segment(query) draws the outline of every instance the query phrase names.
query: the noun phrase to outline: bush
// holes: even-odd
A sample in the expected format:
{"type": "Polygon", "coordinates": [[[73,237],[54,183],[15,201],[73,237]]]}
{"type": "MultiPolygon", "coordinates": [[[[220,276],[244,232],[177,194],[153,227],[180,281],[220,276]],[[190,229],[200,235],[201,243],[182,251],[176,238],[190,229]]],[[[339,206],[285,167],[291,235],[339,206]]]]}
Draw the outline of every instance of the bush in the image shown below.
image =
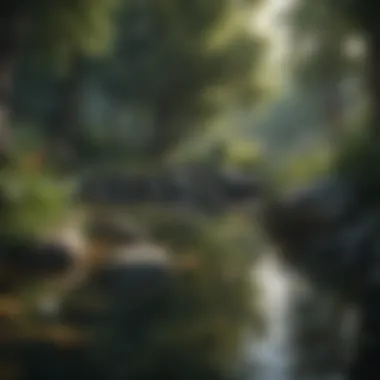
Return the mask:
{"type": "Polygon", "coordinates": [[[290,188],[301,185],[327,172],[331,166],[331,155],[327,148],[323,148],[310,152],[309,156],[302,155],[302,157],[297,156],[291,159],[287,159],[284,164],[277,169],[275,174],[276,184],[279,188],[290,188]]]}
{"type": "Polygon", "coordinates": [[[32,157],[23,157],[19,158],[9,167],[1,173],[0,180],[0,190],[3,195],[4,206],[0,216],[0,220],[2,232],[13,235],[24,234],[31,235],[40,234],[60,222],[66,214],[69,204],[69,192],[62,182],[60,181],[42,165],[41,158],[37,155],[32,157]]]}

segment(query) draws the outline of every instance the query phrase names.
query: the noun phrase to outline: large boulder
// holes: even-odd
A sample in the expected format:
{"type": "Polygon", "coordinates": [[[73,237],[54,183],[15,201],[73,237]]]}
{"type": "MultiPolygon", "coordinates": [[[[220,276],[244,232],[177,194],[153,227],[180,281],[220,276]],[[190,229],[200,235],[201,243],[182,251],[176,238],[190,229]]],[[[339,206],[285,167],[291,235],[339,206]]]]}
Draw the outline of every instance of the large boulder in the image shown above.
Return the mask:
{"type": "Polygon", "coordinates": [[[60,275],[69,270],[74,263],[72,254],[68,248],[56,242],[45,242],[29,239],[24,239],[8,238],[2,237],[0,240],[0,258],[1,268],[0,283],[2,292],[8,292],[24,286],[30,282],[40,280],[46,277],[50,277],[60,275]]]}
{"type": "Polygon", "coordinates": [[[366,207],[355,188],[352,184],[337,176],[331,176],[318,181],[303,189],[299,189],[265,205],[261,215],[264,228],[277,245],[284,258],[306,273],[310,277],[324,285],[328,285],[345,290],[356,291],[366,285],[371,267],[376,255],[376,230],[380,225],[380,214],[377,210],[366,207]]]}

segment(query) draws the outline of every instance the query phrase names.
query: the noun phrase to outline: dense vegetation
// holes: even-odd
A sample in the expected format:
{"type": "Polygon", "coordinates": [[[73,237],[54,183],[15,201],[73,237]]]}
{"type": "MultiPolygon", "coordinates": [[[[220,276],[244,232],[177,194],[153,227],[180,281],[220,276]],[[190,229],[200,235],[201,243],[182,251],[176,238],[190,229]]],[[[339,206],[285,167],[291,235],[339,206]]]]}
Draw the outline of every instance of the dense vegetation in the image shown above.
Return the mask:
{"type": "MultiPolygon", "coordinates": [[[[14,331],[33,332],[41,327],[35,312],[47,289],[59,296],[77,286],[67,274],[77,273],[77,257],[68,271],[65,264],[46,264],[45,271],[39,269],[47,243],[67,224],[105,215],[120,216],[143,226],[146,241],[168,250],[177,277],[175,306],[156,339],[142,345],[154,355],[167,348],[170,368],[182,362],[184,370],[175,376],[185,378],[189,364],[209,369],[208,376],[224,377],[241,359],[241,334],[248,329],[265,329],[255,301],[260,297],[252,283],[252,270],[265,246],[252,217],[252,198],[273,196],[321,178],[341,179],[345,190],[355,189],[355,202],[360,205],[360,217],[378,204],[379,179],[377,174],[380,88],[379,66],[380,50],[379,8],[375,1],[350,1],[302,0],[287,6],[282,34],[288,55],[286,75],[273,88],[271,65],[271,26],[260,32],[260,18],[271,1],[195,0],[117,0],[37,1],[18,1],[0,6],[0,130],[1,166],[0,183],[1,289],[0,313],[7,322],[0,328],[11,333],[10,341],[17,341],[14,331]],[[132,196],[133,202],[106,203],[85,202],[74,195],[93,178],[109,186],[109,175],[124,182],[124,176],[143,179],[155,197],[140,202],[146,189],[128,182],[119,192],[132,196]],[[220,179],[231,172],[233,180],[265,178],[266,192],[245,188],[244,195],[220,179]],[[234,198],[232,202],[221,200],[221,188],[234,198]],[[25,270],[26,262],[33,263],[33,270],[25,270]],[[15,309],[22,309],[14,319],[10,318],[15,309]]],[[[346,269],[336,254],[346,251],[328,229],[346,232],[344,223],[319,218],[323,206],[316,213],[276,214],[278,223],[297,228],[290,240],[292,247],[288,260],[310,280],[316,303],[328,311],[322,329],[331,338],[337,319],[336,292],[365,308],[356,294],[368,295],[355,281],[365,278],[368,262],[349,269],[350,280],[342,284],[340,277],[346,269]],[[315,249],[320,238],[331,250],[315,249]]],[[[297,342],[304,355],[299,355],[300,367],[318,368],[317,351],[307,352],[314,342],[297,342]]],[[[41,363],[62,357],[52,348],[30,362],[41,363]]],[[[129,362],[142,362],[137,347],[129,362]]],[[[360,368],[353,379],[369,377],[360,368]]],[[[46,365],[47,372],[36,379],[50,379],[52,374],[46,365]]],[[[84,268],[92,267],[91,259],[85,255],[84,268]]],[[[372,234],[363,242],[370,252],[372,234]]],[[[297,333],[307,335],[308,326],[302,326],[297,333]]],[[[175,375],[155,362],[168,377],[175,375]]],[[[328,370],[339,367],[336,356],[328,370]]],[[[327,338],[317,344],[335,345],[327,338]]],[[[117,198],[114,192],[107,193],[108,199],[117,198]]],[[[347,225],[355,224],[349,214],[347,225]]],[[[64,254],[55,251],[57,261],[64,254]]],[[[107,192],[101,185],[97,194],[107,192]]],[[[49,330],[43,320],[42,329],[49,330]]]]}

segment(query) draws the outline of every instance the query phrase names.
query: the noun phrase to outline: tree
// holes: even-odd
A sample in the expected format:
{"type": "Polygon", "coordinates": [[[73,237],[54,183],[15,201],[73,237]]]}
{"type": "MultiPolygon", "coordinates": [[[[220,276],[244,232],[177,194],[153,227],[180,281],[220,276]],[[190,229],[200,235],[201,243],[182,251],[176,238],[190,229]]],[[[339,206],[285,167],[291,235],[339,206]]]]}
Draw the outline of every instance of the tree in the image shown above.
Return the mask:
{"type": "Polygon", "coordinates": [[[344,17],[336,13],[329,3],[317,1],[300,1],[293,7],[290,20],[293,38],[292,48],[295,79],[303,88],[318,94],[322,101],[326,122],[330,129],[329,133],[333,138],[333,142],[337,142],[342,136],[344,110],[344,93],[343,86],[345,79],[362,74],[362,55],[349,54],[348,49],[351,44],[357,41],[357,33],[344,17]]]}
{"type": "Polygon", "coordinates": [[[167,2],[162,1],[148,2],[131,1],[125,5],[120,18],[119,36],[116,49],[116,56],[113,60],[113,67],[107,80],[110,90],[123,102],[142,107],[151,117],[152,122],[150,126],[151,136],[146,152],[152,157],[161,157],[184,137],[205,125],[212,115],[230,102],[239,100],[249,102],[257,100],[261,93],[255,77],[256,73],[262,51],[262,43],[250,34],[245,25],[236,25],[234,18],[239,10],[230,0],[218,1],[191,1],[174,0],[167,2]],[[221,28],[226,28],[222,36],[221,28]]]}
{"type": "Polygon", "coordinates": [[[333,4],[336,11],[343,15],[353,27],[363,34],[367,44],[367,82],[370,98],[372,117],[370,132],[377,138],[379,133],[380,115],[380,110],[379,106],[380,100],[380,77],[378,69],[380,61],[380,42],[379,11],[379,6],[377,2],[372,0],[361,1],[357,0],[341,0],[333,4]]]}
{"type": "Polygon", "coordinates": [[[85,0],[78,2],[57,1],[51,2],[43,0],[29,1],[8,2],[1,7],[0,54],[0,78],[1,98],[0,103],[3,134],[7,134],[7,114],[10,108],[11,96],[16,67],[19,62],[20,56],[24,54],[27,48],[33,51],[33,56],[38,56],[46,58],[52,58],[61,64],[67,66],[75,61],[80,54],[85,56],[100,52],[107,45],[111,22],[110,13],[114,5],[114,1],[92,0],[85,0]]]}

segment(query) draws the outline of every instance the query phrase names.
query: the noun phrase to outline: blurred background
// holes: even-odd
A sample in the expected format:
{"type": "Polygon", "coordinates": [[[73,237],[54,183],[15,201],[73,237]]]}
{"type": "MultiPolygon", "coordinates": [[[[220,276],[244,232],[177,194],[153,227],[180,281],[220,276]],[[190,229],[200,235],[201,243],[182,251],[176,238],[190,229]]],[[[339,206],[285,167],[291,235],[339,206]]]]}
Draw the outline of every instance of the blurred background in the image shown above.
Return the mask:
{"type": "MultiPolygon", "coordinates": [[[[359,312],[368,309],[361,301],[375,285],[361,286],[374,257],[358,260],[356,253],[371,251],[376,228],[352,218],[342,221],[334,214],[351,213],[351,198],[365,217],[377,198],[376,151],[380,117],[380,46],[380,7],[373,1],[275,0],[19,0],[0,4],[0,378],[6,380],[99,379],[124,380],[183,379],[290,380],[343,380],[355,353],[359,312]],[[298,224],[287,213],[283,225],[294,226],[291,246],[268,233],[259,213],[264,202],[286,198],[299,200],[306,217],[298,224]],[[321,178],[328,180],[309,189],[306,185],[321,178]],[[356,235],[350,229],[353,219],[360,227],[356,235]],[[326,228],[333,237],[326,241],[326,228]]],[[[352,379],[373,379],[359,370],[352,379]]]]}

